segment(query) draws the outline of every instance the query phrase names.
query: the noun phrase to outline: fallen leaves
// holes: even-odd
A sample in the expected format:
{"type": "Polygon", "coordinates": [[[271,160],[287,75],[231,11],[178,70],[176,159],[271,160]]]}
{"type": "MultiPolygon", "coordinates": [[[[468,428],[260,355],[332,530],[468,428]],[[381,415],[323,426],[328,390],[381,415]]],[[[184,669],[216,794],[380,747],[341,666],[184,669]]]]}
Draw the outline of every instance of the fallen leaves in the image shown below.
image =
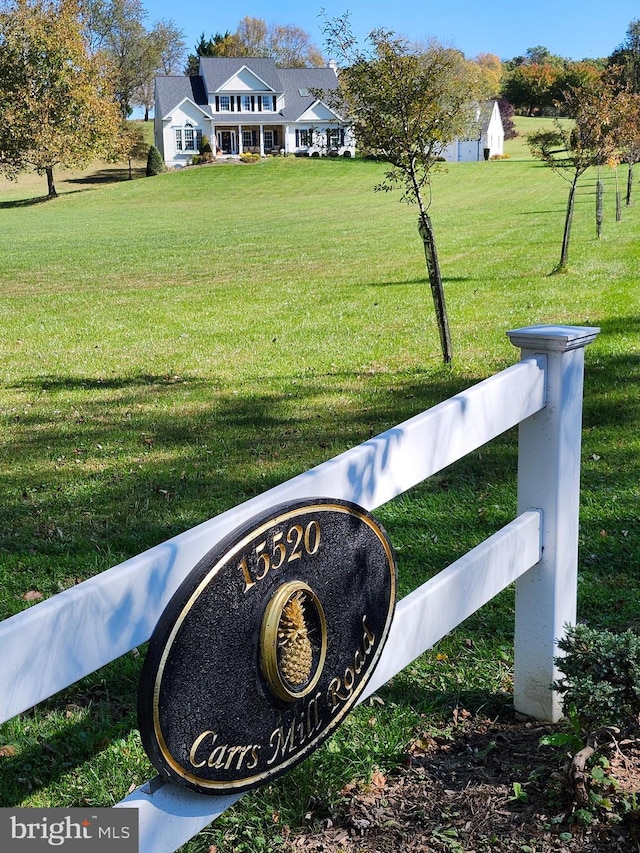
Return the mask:
{"type": "Polygon", "coordinates": [[[43,593],[37,590],[33,589],[26,592],[22,597],[24,601],[32,602],[40,600],[44,598],[43,593]]]}

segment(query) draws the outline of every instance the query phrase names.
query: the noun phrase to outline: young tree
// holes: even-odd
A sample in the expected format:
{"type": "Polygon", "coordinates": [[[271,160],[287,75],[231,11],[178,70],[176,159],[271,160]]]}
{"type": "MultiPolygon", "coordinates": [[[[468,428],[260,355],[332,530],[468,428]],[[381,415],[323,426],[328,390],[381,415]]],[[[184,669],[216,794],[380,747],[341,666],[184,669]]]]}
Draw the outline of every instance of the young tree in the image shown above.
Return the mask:
{"type": "Polygon", "coordinates": [[[121,127],[120,140],[118,156],[126,159],[128,163],[128,176],[130,181],[133,176],[133,160],[145,160],[148,156],[148,152],[149,146],[145,139],[141,124],[128,121],[123,121],[121,127]]]}
{"type": "Polygon", "coordinates": [[[349,15],[326,21],[324,30],[327,41],[327,53],[336,58],[341,66],[336,105],[351,122],[359,148],[386,161],[390,167],[378,189],[389,190],[398,185],[403,189],[402,200],[418,205],[418,231],[423,242],[444,362],[449,363],[453,357],[441,274],[432,223],[428,212],[431,202],[431,175],[445,147],[458,136],[468,134],[479,84],[478,66],[465,60],[462,54],[434,43],[426,47],[417,47],[387,30],[373,30],[366,39],[371,48],[366,52],[359,47],[350,27],[349,15]]]}
{"type": "MultiPolygon", "coordinates": [[[[573,123],[569,125],[556,119],[554,129],[550,131],[539,131],[526,137],[533,154],[570,183],[565,220],[560,261],[555,271],[563,271],[568,265],[570,240],[577,185],[580,178],[591,166],[603,166],[614,156],[617,143],[617,114],[614,89],[602,78],[597,84],[581,89],[571,89],[564,93],[564,108],[562,112],[573,119],[573,123]]],[[[597,196],[596,221],[599,216],[598,194],[597,196]]]]}
{"type": "Polygon", "coordinates": [[[634,175],[634,165],[640,162],[640,94],[624,90],[618,94],[619,119],[618,138],[621,160],[627,164],[626,206],[631,204],[634,175]]]}
{"type": "Polygon", "coordinates": [[[77,3],[72,0],[6,0],[0,6],[0,113],[3,117],[0,139],[0,170],[10,178],[29,167],[47,176],[48,197],[55,197],[54,168],[58,166],[79,167],[98,157],[107,157],[116,149],[120,125],[118,109],[113,99],[110,79],[102,57],[89,57],[79,24],[77,3]]]}

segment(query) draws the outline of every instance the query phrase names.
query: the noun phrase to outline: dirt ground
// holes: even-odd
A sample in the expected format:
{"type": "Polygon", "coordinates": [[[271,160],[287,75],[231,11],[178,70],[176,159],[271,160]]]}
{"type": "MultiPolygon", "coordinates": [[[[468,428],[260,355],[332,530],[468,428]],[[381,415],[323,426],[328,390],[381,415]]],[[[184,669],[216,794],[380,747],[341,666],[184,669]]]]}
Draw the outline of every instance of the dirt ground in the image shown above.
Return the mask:
{"type": "Polygon", "coordinates": [[[604,756],[609,764],[597,760],[599,779],[595,785],[590,770],[587,786],[580,791],[568,778],[569,756],[557,747],[540,746],[540,738],[556,729],[514,719],[473,719],[469,714],[452,738],[423,736],[410,745],[405,766],[389,776],[375,773],[369,786],[347,785],[341,805],[333,814],[309,816],[320,829],[288,838],[287,849],[291,853],[306,851],[321,853],[487,853],[640,853],[640,741],[635,738],[607,737],[607,746],[599,745],[597,756],[604,756]]]}

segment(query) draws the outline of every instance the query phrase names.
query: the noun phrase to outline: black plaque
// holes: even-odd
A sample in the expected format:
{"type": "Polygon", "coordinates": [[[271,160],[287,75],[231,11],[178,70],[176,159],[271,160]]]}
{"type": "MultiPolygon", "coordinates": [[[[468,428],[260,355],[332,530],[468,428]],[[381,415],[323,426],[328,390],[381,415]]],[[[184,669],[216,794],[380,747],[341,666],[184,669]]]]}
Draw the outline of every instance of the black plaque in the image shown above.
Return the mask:
{"type": "Polygon", "coordinates": [[[317,748],[342,721],[358,699],[379,658],[390,627],[395,604],[396,568],[392,548],[382,528],[366,510],[346,501],[318,498],[278,506],[251,519],[226,537],[200,561],[176,591],[152,635],[141,678],[137,709],[142,741],[153,764],[165,779],[202,792],[219,794],[248,790],[283,773],[317,748]]]}

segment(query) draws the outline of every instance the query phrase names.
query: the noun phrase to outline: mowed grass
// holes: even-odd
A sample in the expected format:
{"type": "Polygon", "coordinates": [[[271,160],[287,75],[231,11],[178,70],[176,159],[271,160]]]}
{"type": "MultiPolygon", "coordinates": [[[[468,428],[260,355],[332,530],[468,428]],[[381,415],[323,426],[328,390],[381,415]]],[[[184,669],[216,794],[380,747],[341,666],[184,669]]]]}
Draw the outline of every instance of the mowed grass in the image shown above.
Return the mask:
{"type": "MultiPolygon", "coordinates": [[[[605,171],[605,227],[601,240],[595,238],[595,175],[587,175],[578,194],[569,273],[550,276],[559,256],[567,185],[527,156],[518,139],[511,161],[451,165],[434,176],[432,209],[451,322],[455,364],[443,368],[414,209],[372,189],[385,169],[368,161],[272,159],[253,166],[212,166],[135,181],[97,182],[91,171],[58,184],[62,196],[52,202],[33,201],[42,191],[29,182],[0,187],[0,353],[2,368],[0,395],[0,618],[32,605],[34,594],[48,597],[386,429],[517,360],[505,331],[537,322],[601,326],[601,335],[586,353],[579,614],[598,627],[637,627],[640,550],[638,400],[640,361],[638,270],[639,213],[634,205],[614,222],[614,172],[605,171]]],[[[240,806],[188,845],[190,852],[274,849],[286,824],[296,828],[334,802],[345,782],[401,763],[410,740],[424,730],[453,726],[453,708],[490,708],[508,700],[511,687],[513,592],[509,589],[381,691],[382,704],[357,710],[329,743],[293,773],[243,800],[240,806]]],[[[0,728],[0,805],[110,805],[154,772],[140,747],[135,718],[136,686],[143,648],[0,728]]],[[[514,517],[516,440],[514,431],[377,511],[396,548],[402,596],[514,517]]]]}

